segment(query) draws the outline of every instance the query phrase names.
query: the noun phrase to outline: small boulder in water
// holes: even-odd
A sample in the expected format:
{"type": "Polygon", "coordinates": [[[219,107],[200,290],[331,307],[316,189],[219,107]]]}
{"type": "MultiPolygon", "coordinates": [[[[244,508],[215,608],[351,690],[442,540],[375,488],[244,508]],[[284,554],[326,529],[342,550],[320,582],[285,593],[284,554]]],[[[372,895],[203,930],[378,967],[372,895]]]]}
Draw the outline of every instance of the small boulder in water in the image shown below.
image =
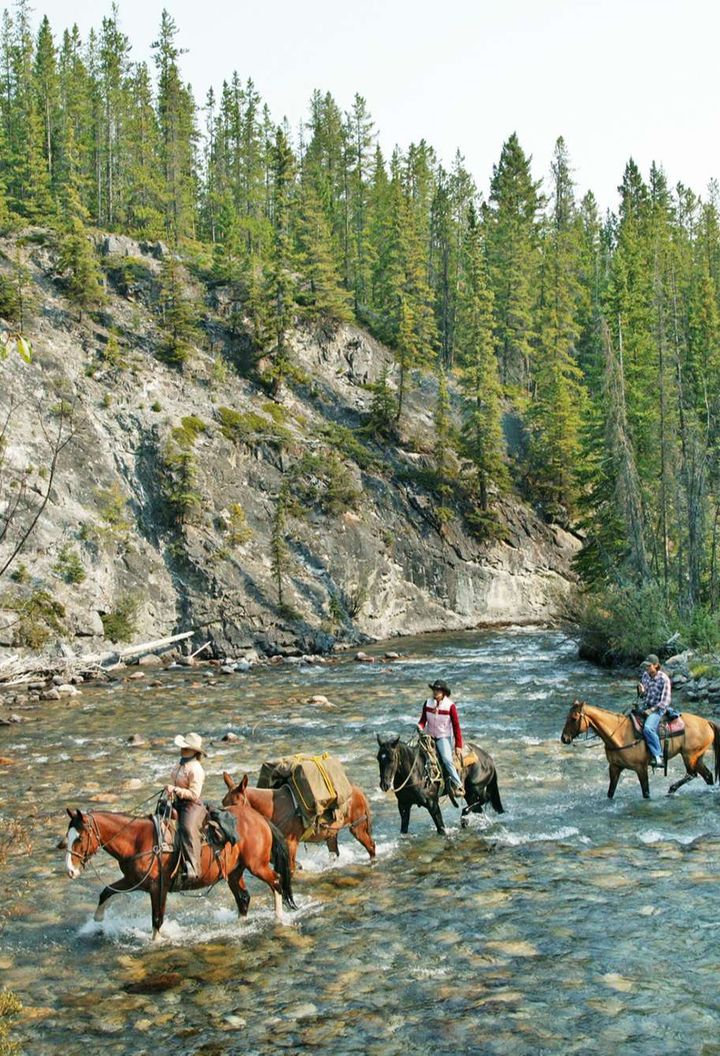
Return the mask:
{"type": "Polygon", "coordinates": [[[138,665],[144,667],[163,667],[163,662],[161,658],[155,654],[150,653],[140,657],[138,661],[138,665]]]}
{"type": "Polygon", "coordinates": [[[57,689],[58,688],[54,687],[45,691],[40,695],[40,699],[44,701],[54,701],[60,699],[60,694],[57,689]]]}
{"type": "Polygon", "coordinates": [[[392,661],[400,660],[400,654],[394,651],[384,652],[384,659],[392,661]]]}
{"type": "Polygon", "coordinates": [[[306,703],[319,707],[332,708],[336,707],[326,696],[317,694],[307,698],[306,703]]]}
{"type": "Polygon", "coordinates": [[[251,670],[252,666],[249,660],[243,659],[239,659],[235,664],[235,671],[240,672],[246,672],[251,670]]]}
{"type": "Polygon", "coordinates": [[[145,678],[145,673],[142,671],[136,671],[129,675],[128,676],[128,680],[140,680],[145,678]]]}
{"type": "Polygon", "coordinates": [[[233,665],[229,664],[224,664],[220,669],[221,673],[226,674],[230,674],[234,673],[235,669],[233,665]]]}
{"type": "Polygon", "coordinates": [[[240,740],[240,737],[235,733],[231,731],[227,731],[223,736],[221,740],[225,742],[236,742],[240,740]]]}
{"type": "Polygon", "coordinates": [[[57,692],[62,696],[73,696],[78,695],[82,692],[72,684],[66,683],[68,684],[62,684],[57,686],[57,692]]]}
{"type": "Polygon", "coordinates": [[[138,747],[143,746],[147,743],[145,739],[139,733],[135,733],[128,737],[127,743],[131,747],[138,747]]]}

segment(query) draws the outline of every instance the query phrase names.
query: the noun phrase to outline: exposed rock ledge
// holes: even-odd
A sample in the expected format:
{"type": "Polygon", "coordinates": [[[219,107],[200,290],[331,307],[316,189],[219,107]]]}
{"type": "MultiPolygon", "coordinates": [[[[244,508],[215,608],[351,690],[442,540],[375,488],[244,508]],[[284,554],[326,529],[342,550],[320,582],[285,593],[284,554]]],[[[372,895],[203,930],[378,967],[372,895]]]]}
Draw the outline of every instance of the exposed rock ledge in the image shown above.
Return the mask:
{"type": "MultiPolygon", "coordinates": [[[[282,421],[292,440],[282,450],[262,441],[238,445],[225,438],[218,424],[218,406],[259,413],[272,422],[267,394],[229,366],[219,381],[209,354],[198,349],[184,374],[164,366],[151,353],[159,338],[152,315],[139,303],[111,295],[107,322],[126,336],[125,366],[112,368],[101,357],[109,331],[95,325],[79,327],[48,276],[50,266],[38,255],[28,261],[42,290],[43,308],[30,330],[36,355],[29,366],[14,356],[0,364],[0,403],[10,395],[30,406],[38,399],[46,412],[63,395],[77,401],[78,436],[66,450],[50,501],[23,558],[33,586],[48,590],[66,608],[61,627],[66,649],[95,653],[103,644],[102,616],[116,611],[123,598],[134,600],[134,639],[140,642],[197,626],[195,646],[212,639],[218,654],[234,655],[253,646],[270,653],[299,644],[305,652],[330,647],[334,636],[350,641],[507,622],[551,621],[574,582],[570,564],[579,540],[556,526],[548,526],[515,497],[502,501],[508,527],[506,541],[484,544],[470,537],[458,515],[443,525],[438,521],[431,496],[407,469],[422,465],[432,447],[433,380],[416,377],[404,420],[402,445],[385,451],[371,450],[379,464],[362,468],[346,450],[342,469],[361,496],[355,506],[332,516],[313,508],[287,525],[292,562],[286,577],[285,597],[300,620],[279,613],[269,554],[272,514],[283,471],[305,450],[317,450],[319,428],[333,422],[356,432],[371,398],[367,387],[391,361],[386,350],[361,330],[345,325],[332,334],[299,332],[294,339],[294,359],[308,379],[282,394],[282,421]],[[181,527],[169,518],[161,483],[161,454],[171,429],[191,413],[207,425],[193,447],[202,510],[192,523],[181,527]],[[55,568],[63,546],[78,554],[87,578],[75,585],[64,582],[55,568]],[[121,532],[109,529],[102,507],[112,489],[127,501],[127,525],[121,532]],[[228,513],[235,503],[242,508],[252,537],[236,544],[228,537],[228,513]]],[[[32,414],[15,415],[10,426],[6,456],[15,467],[30,466],[29,485],[42,488],[40,469],[48,458],[32,414]]],[[[0,648],[18,650],[13,612],[0,610],[0,648]]],[[[215,359],[236,355],[219,330],[215,359]]]]}

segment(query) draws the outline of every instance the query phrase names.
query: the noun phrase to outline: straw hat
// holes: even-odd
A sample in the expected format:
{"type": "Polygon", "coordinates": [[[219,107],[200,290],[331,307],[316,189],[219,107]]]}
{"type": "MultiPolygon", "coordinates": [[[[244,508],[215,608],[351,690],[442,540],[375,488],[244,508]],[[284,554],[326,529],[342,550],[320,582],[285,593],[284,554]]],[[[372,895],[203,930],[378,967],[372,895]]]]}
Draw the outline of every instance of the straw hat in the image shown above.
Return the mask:
{"type": "Polygon", "coordinates": [[[207,755],[203,748],[203,744],[201,736],[196,733],[192,732],[185,736],[179,735],[174,738],[174,743],[177,747],[191,750],[199,753],[203,755],[207,755]]]}

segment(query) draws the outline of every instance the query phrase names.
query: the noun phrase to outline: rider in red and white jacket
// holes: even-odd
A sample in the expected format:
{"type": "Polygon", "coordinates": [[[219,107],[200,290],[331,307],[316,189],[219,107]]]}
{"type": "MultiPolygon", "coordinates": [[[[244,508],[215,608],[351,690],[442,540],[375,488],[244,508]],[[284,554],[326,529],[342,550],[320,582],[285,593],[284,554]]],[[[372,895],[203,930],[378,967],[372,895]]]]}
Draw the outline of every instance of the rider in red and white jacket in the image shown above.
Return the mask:
{"type": "Polygon", "coordinates": [[[453,786],[453,792],[463,795],[463,786],[453,762],[453,742],[458,749],[463,748],[463,740],[455,703],[450,698],[450,689],[444,681],[438,680],[428,686],[433,691],[433,698],[425,701],[418,728],[433,737],[438,754],[453,786]]]}

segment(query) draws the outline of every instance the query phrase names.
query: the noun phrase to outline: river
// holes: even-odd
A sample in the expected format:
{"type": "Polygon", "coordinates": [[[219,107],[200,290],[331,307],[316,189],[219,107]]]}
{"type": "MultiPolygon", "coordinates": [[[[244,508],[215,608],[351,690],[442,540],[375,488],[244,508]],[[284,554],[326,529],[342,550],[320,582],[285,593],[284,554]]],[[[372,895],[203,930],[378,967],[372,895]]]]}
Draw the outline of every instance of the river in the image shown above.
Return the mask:
{"type": "Polygon", "coordinates": [[[601,747],[561,746],[560,731],[573,696],[618,709],[630,701],[631,682],[578,661],[571,643],[552,631],[505,630],[407,639],[393,645],[403,656],[395,663],[286,664],[227,677],[184,670],[154,679],[85,688],[81,697],[42,705],[25,725],[0,729],[0,752],[15,762],[2,770],[1,819],[22,818],[34,857],[10,857],[3,868],[0,967],[2,985],[16,991],[26,1008],[14,1032],[28,1056],[140,1056],[161,1051],[168,1056],[321,1052],[373,1056],[428,1054],[659,1053],[718,1053],[720,906],[717,899],[718,819],[716,792],[697,780],[668,800],[669,779],[654,777],[647,803],[633,774],[624,774],[613,803],[606,800],[607,766],[601,747]],[[223,770],[256,776],[261,760],[296,750],[334,752],[370,796],[379,857],[376,866],[345,830],[337,862],[323,847],[301,848],[295,892],[299,910],[277,926],[268,889],[250,877],[251,905],[247,923],[237,922],[231,892],[222,884],[207,898],[170,896],[163,941],[151,944],[148,895],[118,895],[110,904],[102,927],[91,922],[100,886],[118,876],[115,864],[101,853],[80,881],[67,880],[57,842],[66,830],[65,804],[126,810],[149,794],[175,757],[172,736],[194,729],[210,740],[206,795],[221,798],[223,770]],[[466,737],[480,742],[495,757],[506,814],[476,818],[461,832],[457,812],[444,800],[448,838],[438,837],[427,812],[412,811],[410,836],[401,838],[395,798],[378,790],[376,732],[411,734],[431,679],[450,682],[466,737]],[[306,704],[312,694],[324,694],[335,707],[306,704]],[[126,746],[132,733],[147,739],[140,748],[126,746]],[[220,741],[228,729],[241,736],[235,744],[220,741]]]}

